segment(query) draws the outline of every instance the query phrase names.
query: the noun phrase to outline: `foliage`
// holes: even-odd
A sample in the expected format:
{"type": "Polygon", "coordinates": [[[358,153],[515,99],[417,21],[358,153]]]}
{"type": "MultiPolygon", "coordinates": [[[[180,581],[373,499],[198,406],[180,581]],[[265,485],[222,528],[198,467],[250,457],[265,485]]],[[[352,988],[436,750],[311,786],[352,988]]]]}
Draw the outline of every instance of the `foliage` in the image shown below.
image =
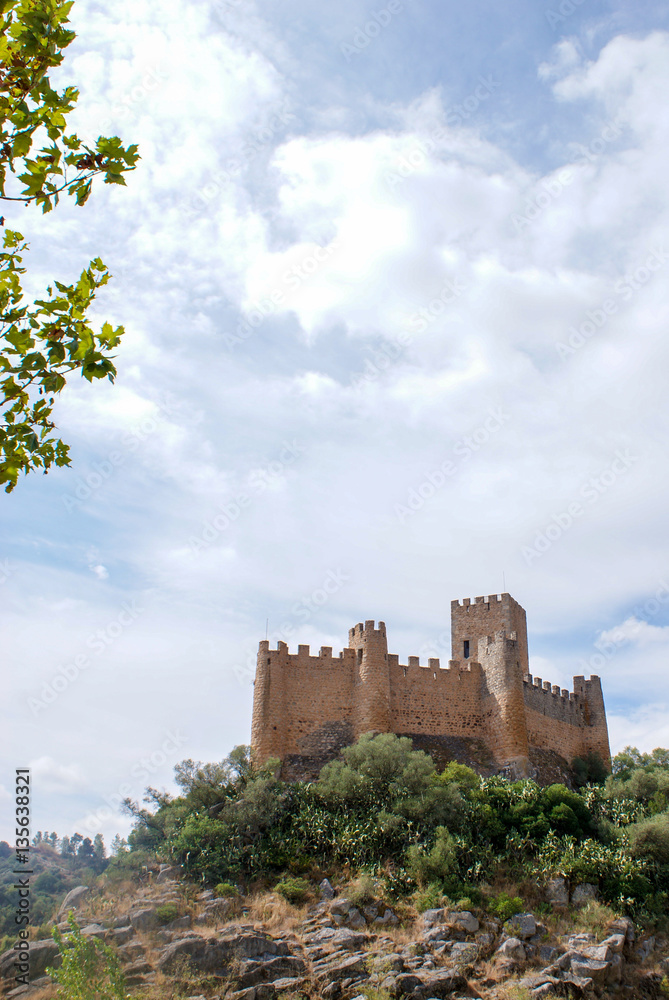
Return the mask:
{"type": "MultiPolygon", "coordinates": [[[[499,776],[482,779],[470,769],[452,762],[439,775],[425,754],[413,751],[409,741],[392,735],[367,735],[324,768],[318,781],[285,783],[277,775],[276,761],[266,769],[255,769],[244,747],[237,755],[240,766],[183,763],[178,769],[184,795],[174,799],[149,788],[147,795],[157,808],[137,811],[127,861],[153,841],[163,855],[205,884],[244,884],[269,877],[287,883],[315,870],[345,869],[370,896],[386,895],[396,900],[412,895],[421,908],[438,905],[437,900],[467,897],[475,905],[482,899],[481,884],[501,876],[544,880],[561,873],[573,884],[595,882],[605,900],[621,912],[659,913],[669,898],[669,864],[663,852],[666,813],[648,812],[659,807],[664,778],[656,763],[639,778],[634,767],[625,780],[614,776],[604,786],[588,785],[576,791],[559,784],[543,788],[531,780],[511,782],[499,776]],[[649,816],[658,822],[646,826],[649,816]]],[[[506,917],[520,901],[502,895],[494,903],[506,917]]]]}
{"type": "Polygon", "coordinates": [[[444,903],[444,896],[443,887],[440,882],[432,882],[426,886],[417,890],[413,895],[413,899],[415,907],[419,913],[424,912],[429,909],[433,909],[441,907],[444,903]]]}
{"type": "Polygon", "coordinates": [[[238,897],[239,893],[237,888],[229,882],[220,882],[214,888],[214,892],[217,897],[230,898],[238,897]]]}
{"type": "Polygon", "coordinates": [[[274,886],[275,891],[290,903],[298,903],[303,901],[311,890],[309,882],[302,878],[298,877],[290,877],[282,880],[274,886]]]}
{"type": "Polygon", "coordinates": [[[155,911],[155,915],[157,920],[160,925],[166,925],[177,919],[179,915],[179,910],[177,904],[173,902],[167,902],[158,906],[155,911]]]}
{"type": "Polygon", "coordinates": [[[577,787],[583,787],[589,784],[602,784],[606,781],[609,772],[604,762],[599,754],[593,751],[589,751],[584,757],[575,757],[571,762],[571,767],[577,787]]]}
{"type": "Polygon", "coordinates": [[[516,914],[523,912],[525,905],[523,901],[520,897],[510,897],[506,892],[502,892],[489,902],[488,908],[491,913],[503,922],[509,919],[516,914]]]}
{"type": "MultiPolygon", "coordinates": [[[[102,261],[95,257],[73,285],[56,281],[31,307],[26,301],[21,281],[27,245],[21,233],[8,228],[0,255],[0,381],[4,421],[0,425],[0,481],[9,493],[16,485],[19,473],[69,464],[68,447],[52,434],[54,401],[70,374],[78,371],[85,379],[114,378],[116,370],[109,354],[118,344],[124,329],[106,323],[96,333],[85,318],[96,293],[111,277],[102,261]]],[[[118,137],[100,137],[91,146],[67,129],[67,120],[80,94],[70,85],[60,92],[52,88],[48,73],[63,62],[63,52],[76,35],[66,27],[73,0],[4,0],[0,5],[0,176],[0,201],[41,206],[43,212],[51,211],[63,194],[74,197],[76,205],[84,205],[97,175],[107,184],[125,184],[124,173],[134,169],[138,159],[137,146],[124,147],[118,137]]]]}
{"type": "Polygon", "coordinates": [[[55,927],[52,935],[58,945],[62,960],[62,966],[58,970],[50,968],[45,971],[59,984],[58,996],[71,1000],[124,1000],[127,996],[124,979],[119,960],[114,951],[107,945],[93,937],[83,937],[72,912],[68,919],[71,930],[64,935],[55,927]]]}

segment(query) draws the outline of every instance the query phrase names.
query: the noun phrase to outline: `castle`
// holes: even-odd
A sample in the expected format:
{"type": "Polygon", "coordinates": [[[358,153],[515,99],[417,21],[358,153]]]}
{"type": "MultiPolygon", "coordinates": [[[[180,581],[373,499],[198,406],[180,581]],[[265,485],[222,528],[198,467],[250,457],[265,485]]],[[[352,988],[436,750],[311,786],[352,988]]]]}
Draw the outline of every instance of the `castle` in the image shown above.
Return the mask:
{"type": "Polygon", "coordinates": [[[284,779],[315,778],[323,765],[365,732],[388,733],[411,737],[415,749],[425,749],[441,768],[451,759],[471,765],[484,775],[498,771],[517,777],[532,775],[543,784],[568,777],[570,760],[594,750],[608,766],[611,758],[600,678],[576,676],[572,693],[529,673],[526,612],[508,593],[451,602],[452,658],[444,669],[438,659],[428,659],[427,666],[420,666],[418,656],[409,656],[407,665],[399,664],[399,656],[388,653],[385,623],[369,621],[350,629],[348,646],[335,658],[330,646],[311,656],[309,645],[299,645],[297,654],[290,654],[284,641],[274,651],[267,640],[260,642],[256,671],[251,742],[259,763],[276,756],[281,759],[284,779]]]}

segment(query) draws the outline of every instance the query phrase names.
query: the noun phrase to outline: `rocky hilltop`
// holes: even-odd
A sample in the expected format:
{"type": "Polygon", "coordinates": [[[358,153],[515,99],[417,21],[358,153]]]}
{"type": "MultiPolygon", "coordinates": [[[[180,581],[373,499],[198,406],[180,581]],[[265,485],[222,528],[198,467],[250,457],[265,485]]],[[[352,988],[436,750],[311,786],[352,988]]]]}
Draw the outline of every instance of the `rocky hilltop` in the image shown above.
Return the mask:
{"type": "MultiPolygon", "coordinates": [[[[319,900],[294,907],[272,892],[231,899],[217,897],[212,890],[200,891],[182,879],[180,869],[163,867],[152,884],[106,896],[79,886],[67,895],[57,917],[61,931],[68,932],[67,913],[74,912],[84,937],[98,938],[111,945],[122,964],[130,997],[202,1000],[291,1000],[311,998],[330,1000],[381,1000],[479,997],[483,1000],[526,1000],[531,997],[665,997],[669,995],[667,940],[638,935],[630,918],[619,918],[596,901],[596,890],[590,886],[569,887],[563,879],[553,880],[546,888],[540,917],[531,911],[516,914],[504,923],[475,908],[441,907],[419,913],[372,898],[359,899],[343,885],[334,889],[326,879],[321,883],[319,900]]],[[[57,987],[44,972],[59,963],[59,951],[53,939],[31,942],[31,985],[15,987],[15,952],[7,951],[0,959],[5,996],[45,1000],[57,996],[57,987]]]]}

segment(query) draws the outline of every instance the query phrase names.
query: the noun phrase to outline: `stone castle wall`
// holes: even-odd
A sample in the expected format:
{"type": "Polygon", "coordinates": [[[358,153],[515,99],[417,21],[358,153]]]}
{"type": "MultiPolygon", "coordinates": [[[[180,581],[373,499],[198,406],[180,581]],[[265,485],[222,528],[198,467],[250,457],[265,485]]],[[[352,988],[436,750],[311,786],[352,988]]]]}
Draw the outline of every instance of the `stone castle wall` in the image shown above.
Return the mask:
{"type": "Polygon", "coordinates": [[[411,736],[416,746],[436,746],[442,759],[450,747],[477,746],[477,761],[487,751],[497,767],[506,767],[519,774],[531,773],[530,760],[542,759],[540,750],[564,762],[593,750],[608,762],[609,748],[604,705],[599,678],[574,677],[574,692],[562,690],[529,675],[525,611],[507,594],[474,601],[452,602],[452,647],[456,656],[445,669],[436,658],[421,666],[418,657],[408,657],[408,664],[400,664],[398,655],[388,654],[385,623],[368,621],[349,630],[349,646],[333,657],[331,647],[322,647],[318,655],[312,655],[308,646],[300,646],[294,655],[282,641],[274,651],[266,640],[260,643],[256,675],[251,743],[259,761],[279,756],[286,777],[315,777],[321,766],[365,732],[388,732],[411,736]]]}

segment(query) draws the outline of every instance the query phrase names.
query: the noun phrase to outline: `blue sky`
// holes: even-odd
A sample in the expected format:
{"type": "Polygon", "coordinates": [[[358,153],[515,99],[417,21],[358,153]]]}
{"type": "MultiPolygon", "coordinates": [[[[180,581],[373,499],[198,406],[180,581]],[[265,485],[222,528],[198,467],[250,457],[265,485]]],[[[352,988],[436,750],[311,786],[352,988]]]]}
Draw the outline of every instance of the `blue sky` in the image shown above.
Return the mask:
{"type": "Polygon", "coordinates": [[[75,0],[73,23],[78,35],[58,76],[82,89],[75,127],[82,135],[115,134],[139,143],[142,161],[124,190],[98,188],[83,211],[64,204],[49,217],[27,211],[6,220],[30,238],[34,291],[51,279],[70,280],[98,253],[116,275],[96,304],[96,317],[126,324],[115,386],[71,383],[58,404],[58,426],[72,449],[72,468],[26,479],[5,499],[1,556],[9,745],[2,758],[6,775],[30,762],[37,790],[35,828],[84,833],[128,831],[116,804],[125,793],[138,798],[147,784],[171,786],[172,766],[185,757],[214,761],[249,739],[254,655],[269,620],[269,638],[342,648],[351,624],[384,618],[393,652],[447,657],[450,599],[509,590],[527,609],[533,671],[569,688],[573,674],[601,674],[614,748],[668,746],[669,544],[666,528],[667,346],[669,15],[664,4],[596,2],[434,3],[412,0],[377,5],[231,0],[194,4],[75,0]]]}

